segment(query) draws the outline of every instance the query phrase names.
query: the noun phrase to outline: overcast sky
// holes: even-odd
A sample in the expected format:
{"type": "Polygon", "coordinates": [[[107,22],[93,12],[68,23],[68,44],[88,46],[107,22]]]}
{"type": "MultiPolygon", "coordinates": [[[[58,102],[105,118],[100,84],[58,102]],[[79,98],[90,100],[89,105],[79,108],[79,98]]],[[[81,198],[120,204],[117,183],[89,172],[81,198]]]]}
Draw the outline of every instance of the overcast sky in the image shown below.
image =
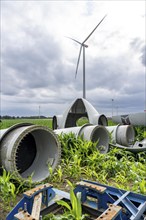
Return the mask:
{"type": "Polygon", "coordinates": [[[83,70],[82,68],[83,62],[81,57],[77,76],[75,80],[75,72],[80,46],[79,44],[65,37],[65,36],[73,38],[81,42],[86,38],[103,17],[106,13],[108,15],[85,44],[89,45],[86,49],[86,98],[99,112],[110,116],[112,111],[112,98],[114,107],[114,114],[119,114],[137,112],[143,112],[146,107],[146,56],[145,58],[146,46],[145,31],[146,19],[145,15],[146,9],[146,4],[144,0],[131,1],[46,1],[30,1],[1,0],[1,115],[27,116],[32,115],[38,115],[40,110],[40,115],[51,116],[58,114],[62,114],[66,108],[74,99],[82,97],[82,82],[83,70]]]}

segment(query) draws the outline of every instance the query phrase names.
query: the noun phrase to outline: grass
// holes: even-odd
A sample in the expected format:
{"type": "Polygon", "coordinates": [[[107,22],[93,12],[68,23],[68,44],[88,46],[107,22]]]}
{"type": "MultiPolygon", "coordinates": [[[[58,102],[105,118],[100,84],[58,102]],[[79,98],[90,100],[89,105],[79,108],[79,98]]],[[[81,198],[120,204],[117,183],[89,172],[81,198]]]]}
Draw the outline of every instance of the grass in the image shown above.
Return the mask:
{"type": "Polygon", "coordinates": [[[30,123],[38,125],[45,126],[51,128],[52,128],[52,119],[4,119],[4,121],[3,119],[1,123],[0,121],[0,129],[3,129],[11,127],[13,125],[20,123],[30,123]]]}
{"type": "Polygon", "coordinates": [[[128,190],[134,191],[138,193],[146,194],[146,181],[144,178],[146,175],[146,152],[135,154],[125,150],[120,150],[115,148],[111,148],[111,150],[106,154],[101,154],[96,148],[96,144],[89,141],[86,141],[81,138],[77,138],[72,134],[60,136],[60,140],[62,145],[62,160],[60,165],[50,180],[55,183],[58,179],[60,183],[64,181],[64,179],[71,179],[75,181],[79,181],[81,177],[83,179],[88,179],[101,182],[100,183],[111,185],[128,190]],[[60,170],[62,171],[60,176],[60,170]]]}

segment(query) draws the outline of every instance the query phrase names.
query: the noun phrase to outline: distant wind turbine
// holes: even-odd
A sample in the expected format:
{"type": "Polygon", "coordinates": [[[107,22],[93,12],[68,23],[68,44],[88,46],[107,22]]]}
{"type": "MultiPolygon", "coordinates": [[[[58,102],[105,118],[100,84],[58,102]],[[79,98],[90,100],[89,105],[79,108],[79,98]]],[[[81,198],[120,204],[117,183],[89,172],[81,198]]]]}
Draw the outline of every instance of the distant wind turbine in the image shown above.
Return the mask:
{"type": "Polygon", "coordinates": [[[70,39],[81,45],[80,48],[78,59],[76,68],[75,77],[76,78],[78,70],[79,62],[80,62],[80,58],[82,50],[83,47],[83,98],[86,98],[86,91],[85,84],[86,86],[85,79],[85,48],[86,48],[89,46],[85,44],[85,43],[97,28],[105,18],[107,15],[105,15],[102,19],[92,31],[86,38],[82,43],[72,38],[68,37],[70,39]]]}

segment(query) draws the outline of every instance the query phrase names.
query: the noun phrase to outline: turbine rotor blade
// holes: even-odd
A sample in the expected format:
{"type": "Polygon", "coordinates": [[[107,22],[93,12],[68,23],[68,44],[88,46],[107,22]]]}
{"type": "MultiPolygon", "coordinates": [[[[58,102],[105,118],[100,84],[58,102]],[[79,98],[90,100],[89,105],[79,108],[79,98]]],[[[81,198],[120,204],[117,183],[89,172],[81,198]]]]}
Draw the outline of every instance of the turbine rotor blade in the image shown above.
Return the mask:
{"type": "Polygon", "coordinates": [[[82,43],[70,37],[66,37],[72,40],[81,45],[82,45],[82,43]]]}
{"type": "Polygon", "coordinates": [[[78,58],[76,70],[75,74],[75,78],[76,78],[79,64],[81,54],[82,48],[83,47],[82,44],[81,45],[78,58]]]}
{"type": "Polygon", "coordinates": [[[82,44],[84,44],[89,38],[97,28],[105,18],[107,15],[105,15],[97,25],[93,30],[83,42],[82,44]]]}

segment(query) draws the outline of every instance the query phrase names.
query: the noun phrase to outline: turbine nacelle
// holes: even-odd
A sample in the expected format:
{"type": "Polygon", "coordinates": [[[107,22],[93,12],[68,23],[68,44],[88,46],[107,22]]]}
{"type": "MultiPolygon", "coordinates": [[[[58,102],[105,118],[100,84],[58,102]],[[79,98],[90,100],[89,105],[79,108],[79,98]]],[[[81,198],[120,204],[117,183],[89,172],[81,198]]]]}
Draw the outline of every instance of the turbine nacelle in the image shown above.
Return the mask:
{"type": "Polygon", "coordinates": [[[86,47],[87,49],[88,47],[88,45],[87,45],[83,43],[82,42],[82,46],[86,47]]]}

